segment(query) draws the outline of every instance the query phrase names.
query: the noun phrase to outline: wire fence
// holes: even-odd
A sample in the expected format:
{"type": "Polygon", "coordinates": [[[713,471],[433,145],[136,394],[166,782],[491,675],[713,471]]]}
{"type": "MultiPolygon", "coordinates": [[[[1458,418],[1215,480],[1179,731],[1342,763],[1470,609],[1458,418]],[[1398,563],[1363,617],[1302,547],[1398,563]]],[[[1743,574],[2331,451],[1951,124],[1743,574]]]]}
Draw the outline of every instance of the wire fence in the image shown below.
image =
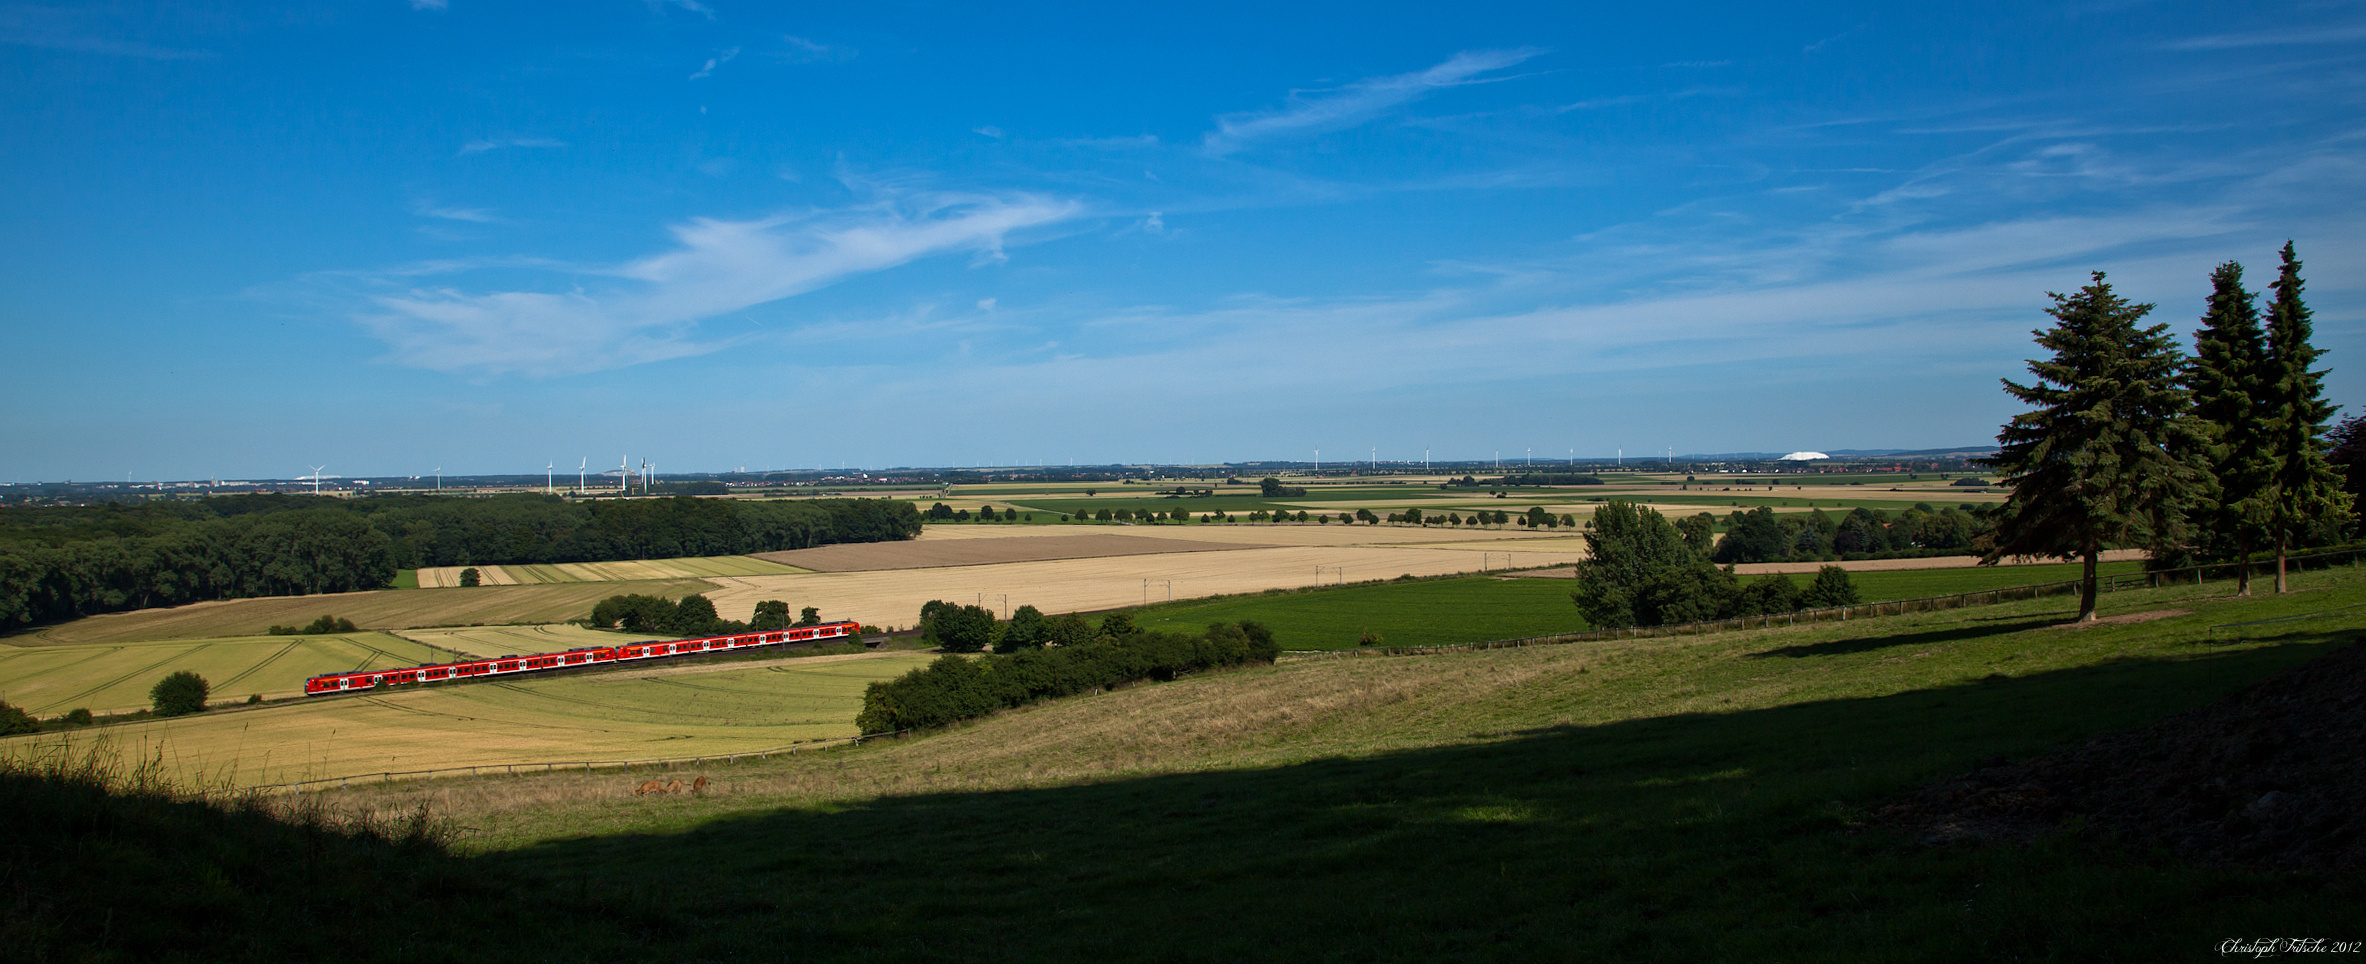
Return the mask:
{"type": "Polygon", "coordinates": [[[744,760],[764,760],[776,755],[789,755],[836,746],[858,745],[866,741],[906,735],[911,730],[796,743],[767,749],[680,757],[597,761],[563,761],[475,765],[357,774],[283,783],[265,784],[238,788],[240,792],[325,789],[332,785],[339,789],[349,788],[353,783],[390,783],[397,779],[430,779],[443,776],[520,775],[579,771],[587,774],[602,769],[621,769],[627,771],[650,767],[671,768],[684,765],[735,764],[744,760]]]}
{"type": "MultiPolygon", "coordinates": [[[[1596,630],[1467,643],[1294,652],[1290,655],[1303,658],[1338,658],[1427,655],[1623,639],[1691,635],[1938,611],[2080,593],[2083,580],[2063,581],[1745,617],[1649,627],[1596,630]]],[[[2255,579],[2274,573],[2273,559],[2263,561],[2207,564],[2163,570],[2099,576],[2098,592],[2236,579],[2248,565],[2255,579]]],[[[2287,570],[2298,571],[2356,564],[2366,556],[2366,546],[2286,557],[2287,570]]]]}

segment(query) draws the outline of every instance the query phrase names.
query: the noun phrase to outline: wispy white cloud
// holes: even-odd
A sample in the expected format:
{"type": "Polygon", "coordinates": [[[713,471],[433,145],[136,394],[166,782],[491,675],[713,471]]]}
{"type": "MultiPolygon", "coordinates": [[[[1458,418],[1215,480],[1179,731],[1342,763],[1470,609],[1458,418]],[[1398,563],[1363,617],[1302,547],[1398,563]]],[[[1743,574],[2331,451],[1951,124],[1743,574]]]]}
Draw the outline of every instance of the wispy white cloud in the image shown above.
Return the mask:
{"type": "Polygon", "coordinates": [[[1003,131],[998,127],[991,125],[977,127],[972,129],[973,133],[979,134],[983,136],[995,139],[1002,139],[1005,135],[1003,131]]]}
{"type": "Polygon", "coordinates": [[[420,215],[439,219],[472,223],[498,223],[501,219],[482,209],[427,205],[422,205],[416,209],[420,215]]]}
{"type": "Polygon", "coordinates": [[[211,51],[175,47],[109,35],[114,32],[106,25],[94,22],[97,14],[90,10],[22,4],[0,5],[0,44],[153,60],[178,60],[214,57],[211,51]]]}
{"type": "Polygon", "coordinates": [[[740,53],[741,47],[734,46],[719,52],[716,56],[708,58],[700,69],[689,76],[688,80],[695,80],[711,76],[720,65],[727,63],[736,57],[740,53]]]}
{"type": "MultiPolygon", "coordinates": [[[[1071,218],[1082,210],[1077,202],[1029,196],[939,196],[917,196],[837,211],[745,221],[701,219],[672,227],[676,248],[617,265],[577,268],[565,289],[471,291],[457,285],[427,286],[416,283],[431,275],[386,273],[379,285],[414,279],[404,290],[368,294],[357,320],[393,348],[397,362],[438,371],[542,376],[604,370],[719,350],[732,340],[700,335],[698,322],[819,289],[851,276],[885,270],[920,258],[965,250],[998,259],[1010,233],[1071,218]]],[[[449,274],[467,267],[447,264],[449,274]]]]}
{"type": "Polygon", "coordinates": [[[1562,113],[1585,110],[1594,110],[1640,103],[1674,101],[1706,96],[1731,96],[1746,93],[1745,89],[1737,87],[1695,87],[1676,91],[1614,95],[1592,98],[1563,105],[1555,109],[1562,113]]]}
{"type": "Polygon", "coordinates": [[[448,0],[409,0],[411,8],[415,10],[429,10],[441,12],[448,9],[448,0]]]}
{"type": "Polygon", "coordinates": [[[2366,39],[2366,23],[2336,26],[2208,35],[2174,40],[2161,45],[2164,50],[2211,50],[2355,42],[2366,39]]]}
{"type": "Polygon", "coordinates": [[[793,35],[782,35],[785,46],[784,59],[794,63],[840,63],[853,60],[858,56],[858,51],[850,47],[828,44],[793,35]]]}
{"type": "Polygon", "coordinates": [[[673,7],[689,12],[700,14],[711,20],[715,17],[714,10],[697,0],[644,0],[648,7],[653,11],[661,11],[667,7],[673,7]]]}
{"type": "Polygon", "coordinates": [[[550,138],[540,137],[503,137],[483,139],[466,143],[458,151],[458,155],[467,155],[508,148],[562,148],[568,146],[566,142],[550,138]]]}
{"type": "Polygon", "coordinates": [[[1543,52],[1529,47],[1514,50],[1462,52],[1435,66],[1416,72],[1361,80],[1338,89],[1293,92],[1288,105],[1279,109],[1222,115],[1216,119],[1216,129],[1205,134],[1203,144],[1208,153],[1221,155],[1241,150],[1259,140],[1332,131],[1358,126],[1436,90],[1499,79],[1479,76],[1519,64],[1543,52]]]}

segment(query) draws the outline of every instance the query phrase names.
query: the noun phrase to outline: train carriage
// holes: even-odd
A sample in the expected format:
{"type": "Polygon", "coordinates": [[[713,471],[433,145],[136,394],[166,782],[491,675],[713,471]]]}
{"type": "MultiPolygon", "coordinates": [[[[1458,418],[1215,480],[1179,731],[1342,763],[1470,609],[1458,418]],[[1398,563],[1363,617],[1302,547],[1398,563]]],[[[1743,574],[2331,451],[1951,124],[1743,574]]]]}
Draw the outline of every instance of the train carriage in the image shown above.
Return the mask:
{"type": "Polygon", "coordinates": [[[404,668],[326,674],[307,679],[305,689],[307,696],[367,690],[379,687],[455,681],[549,671],[613,662],[651,660],[777,645],[814,642],[860,636],[858,622],[837,622],[778,630],[678,640],[633,642],[612,647],[588,647],[553,653],[482,658],[404,668]]]}

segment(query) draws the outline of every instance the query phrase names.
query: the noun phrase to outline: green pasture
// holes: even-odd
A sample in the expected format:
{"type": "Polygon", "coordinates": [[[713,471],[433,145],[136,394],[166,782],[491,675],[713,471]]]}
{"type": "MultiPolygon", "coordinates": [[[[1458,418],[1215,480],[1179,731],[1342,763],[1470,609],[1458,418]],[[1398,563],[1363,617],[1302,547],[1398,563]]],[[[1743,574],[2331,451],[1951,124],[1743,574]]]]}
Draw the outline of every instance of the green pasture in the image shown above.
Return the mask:
{"type": "Polygon", "coordinates": [[[2350,934],[2366,891],[2357,878],[2201,865],[2121,846],[2074,823],[2038,841],[1931,845],[1877,820],[1886,799],[1993,759],[2030,757],[2200,705],[2344,644],[2366,629],[2366,582],[2355,572],[2307,573],[2301,594],[2233,601],[2217,586],[2134,591],[2110,601],[2107,613],[2183,608],[2186,616],[2063,631],[2064,599],[1788,629],[1400,659],[1302,661],[1078,698],[861,750],[714,771],[742,791],[718,800],[633,806],[604,798],[468,817],[482,869],[641,916],[597,913],[538,951],[618,958],[651,939],[686,957],[729,957],[793,945],[820,959],[864,959],[886,943],[915,958],[1109,960],[1153,933],[1191,933],[1191,960],[2171,960],[2215,958],[2217,942],[2238,934],[2350,934]],[[1268,703],[1293,709],[1240,728],[1231,716],[1268,703]]]}
{"type": "Polygon", "coordinates": [[[448,658],[442,651],[384,633],[368,632],[318,636],[259,636],[106,644],[30,647],[0,646],[0,698],[38,716],[56,716],[78,707],[101,713],[131,711],[149,706],[148,690],[163,676],[186,669],[207,678],[217,702],[257,693],[273,697],[301,694],[304,679],[325,673],[416,664],[448,658]]]}
{"type": "MultiPolygon", "coordinates": [[[[1451,579],[1374,583],[1177,602],[1130,609],[1139,624],[1164,631],[1196,633],[1212,622],[1257,621],[1271,627],[1286,650],[1352,649],[1366,630],[1379,633],[1387,646],[1444,645],[1588,630],[1569,597],[1576,585],[1571,579],[1467,577],[1451,579]]],[[[1867,602],[1910,599],[2077,579],[2079,564],[1855,572],[1851,579],[1867,602]]],[[[2142,572],[2141,562],[2103,563],[2103,574],[2142,572]]],[[[1815,576],[1796,573],[1788,577],[1804,588],[1815,576]]],[[[1761,577],[1742,576],[1744,583],[1761,577]]]]}
{"type": "Polygon", "coordinates": [[[1587,627],[1568,597],[1574,582],[1561,579],[1500,579],[1466,578],[1367,584],[1169,603],[1131,610],[1139,626],[1171,632],[1197,633],[1213,622],[1258,621],[1273,629],[1283,649],[1354,649],[1365,631],[1379,632],[1385,645],[1429,645],[1511,638],[1581,630],[1587,627]]]}

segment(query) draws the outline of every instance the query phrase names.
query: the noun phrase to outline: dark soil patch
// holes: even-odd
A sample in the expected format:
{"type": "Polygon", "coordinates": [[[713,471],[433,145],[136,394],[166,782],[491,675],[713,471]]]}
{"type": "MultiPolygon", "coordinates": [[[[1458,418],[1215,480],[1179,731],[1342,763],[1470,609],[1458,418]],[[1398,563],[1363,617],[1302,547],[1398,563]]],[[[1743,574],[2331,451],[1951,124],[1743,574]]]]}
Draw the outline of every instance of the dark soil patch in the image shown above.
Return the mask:
{"type": "Polygon", "coordinates": [[[2366,871],[2366,659],[2366,642],[2357,642],[2211,704],[2136,730],[2107,734],[2070,751],[2037,760],[1992,765],[1921,789],[1876,811],[1876,822],[1915,833],[1930,844],[1977,839],[2023,840],[2080,826],[2131,847],[2165,848],[2191,860],[2275,869],[2349,873],[2366,871]]]}

